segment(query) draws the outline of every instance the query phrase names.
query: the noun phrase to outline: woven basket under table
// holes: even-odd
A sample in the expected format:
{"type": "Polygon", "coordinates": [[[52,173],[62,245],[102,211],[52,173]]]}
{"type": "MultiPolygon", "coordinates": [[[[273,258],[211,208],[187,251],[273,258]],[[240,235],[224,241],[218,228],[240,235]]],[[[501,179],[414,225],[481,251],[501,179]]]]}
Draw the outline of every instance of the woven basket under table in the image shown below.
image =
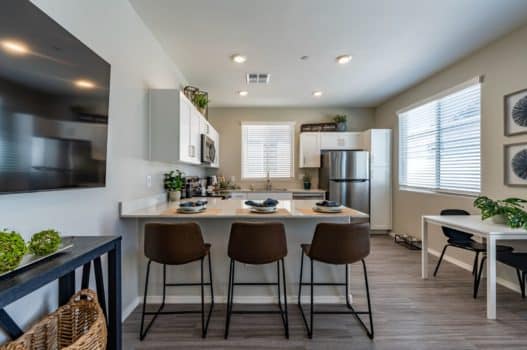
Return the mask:
{"type": "Polygon", "coordinates": [[[100,350],[106,349],[107,339],[107,334],[106,323],[103,312],[98,302],[96,294],[93,290],[84,289],[72,296],[68,303],[62,306],[32,327],[18,339],[0,347],[0,350],[100,350]]]}

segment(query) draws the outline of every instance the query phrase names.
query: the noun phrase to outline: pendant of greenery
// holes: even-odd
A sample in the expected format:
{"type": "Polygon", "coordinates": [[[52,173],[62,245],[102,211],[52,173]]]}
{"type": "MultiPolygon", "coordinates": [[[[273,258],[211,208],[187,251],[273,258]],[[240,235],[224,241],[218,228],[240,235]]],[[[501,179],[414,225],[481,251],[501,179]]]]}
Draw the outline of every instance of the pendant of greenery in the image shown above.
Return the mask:
{"type": "Polygon", "coordinates": [[[29,251],[33,254],[38,256],[42,256],[50,254],[57,251],[62,241],[59,233],[55,230],[50,229],[48,230],[44,230],[33,235],[28,245],[29,251]]]}
{"type": "Polygon", "coordinates": [[[509,198],[501,200],[493,200],[485,196],[479,196],[474,202],[475,207],[481,210],[482,220],[498,215],[502,215],[505,219],[505,223],[512,228],[523,228],[527,229],[527,213],[525,210],[525,204],[527,200],[516,198],[509,198]]]}
{"type": "Polygon", "coordinates": [[[0,273],[6,272],[15,269],[20,263],[23,257],[27,253],[27,248],[24,240],[20,234],[14,231],[9,231],[5,229],[0,232],[0,273]]]}

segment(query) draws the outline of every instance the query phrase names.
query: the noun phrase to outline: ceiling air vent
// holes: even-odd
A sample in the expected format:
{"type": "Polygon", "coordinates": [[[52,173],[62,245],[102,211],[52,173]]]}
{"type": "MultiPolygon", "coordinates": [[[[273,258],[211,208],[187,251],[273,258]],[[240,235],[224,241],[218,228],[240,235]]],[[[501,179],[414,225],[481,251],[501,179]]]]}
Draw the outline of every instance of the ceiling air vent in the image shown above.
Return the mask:
{"type": "Polygon", "coordinates": [[[248,84],[268,84],[270,80],[270,74],[266,73],[248,73],[246,77],[247,83],[248,84]]]}

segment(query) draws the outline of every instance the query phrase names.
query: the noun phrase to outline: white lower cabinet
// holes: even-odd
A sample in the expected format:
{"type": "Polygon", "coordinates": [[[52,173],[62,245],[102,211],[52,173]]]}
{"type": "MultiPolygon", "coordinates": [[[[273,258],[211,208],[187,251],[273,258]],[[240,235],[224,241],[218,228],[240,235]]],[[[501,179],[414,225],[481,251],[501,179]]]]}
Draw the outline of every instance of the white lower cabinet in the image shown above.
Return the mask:
{"type": "Polygon", "coordinates": [[[251,192],[247,193],[247,199],[250,200],[264,200],[270,198],[278,200],[292,200],[293,196],[291,192],[251,192]]]}

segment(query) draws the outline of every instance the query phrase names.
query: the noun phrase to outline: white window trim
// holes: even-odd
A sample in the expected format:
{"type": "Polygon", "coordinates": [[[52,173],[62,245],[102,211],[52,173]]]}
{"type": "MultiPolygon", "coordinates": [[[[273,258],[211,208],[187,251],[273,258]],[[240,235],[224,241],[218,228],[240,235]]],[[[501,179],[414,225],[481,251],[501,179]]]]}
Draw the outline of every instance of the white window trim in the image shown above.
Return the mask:
{"type": "MultiPolygon", "coordinates": [[[[473,85],[482,84],[484,80],[484,75],[480,75],[452,87],[439,92],[431,96],[407,106],[395,112],[399,120],[401,115],[411,110],[419,107],[433,101],[455,93],[473,85]]],[[[400,191],[405,191],[410,192],[443,195],[447,195],[459,197],[466,197],[475,198],[481,195],[481,187],[479,192],[462,191],[438,189],[426,188],[413,186],[403,185],[400,184],[400,174],[398,170],[397,181],[400,191]]],[[[398,166],[399,168],[400,157],[400,147],[398,144],[398,166]]],[[[481,182],[482,165],[480,161],[480,180],[481,182]]],[[[482,140],[482,131],[480,127],[480,140],[482,140]]],[[[399,123],[397,123],[397,127],[399,127],[399,123]]],[[[480,146],[480,153],[481,151],[481,144],[480,146]]],[[[481,105],[481,98],[480,103],[481,105]]]]}
{"type": "Polygon", "coordinates": [[[245,156],[246,149],[245,148],[243,134],[243,125],[291,125],[291,156],[290,177],[272,177],[271,180],[282,181],[286,181],[291,180],[295,178],[295,158],[296,126],[296,122],[292,121],[287,121],[279,122],[281,121],[271,122],[267,121],[263,122],[255,121],[240,121],[242,135],[240,144],[241,146],[241,165],[240,172],[242,180],[251,181],[265,181],[268,179],[265,177],[260,178],[248,177],[244,177],[243,174],[244,174],[245,156]]]}

